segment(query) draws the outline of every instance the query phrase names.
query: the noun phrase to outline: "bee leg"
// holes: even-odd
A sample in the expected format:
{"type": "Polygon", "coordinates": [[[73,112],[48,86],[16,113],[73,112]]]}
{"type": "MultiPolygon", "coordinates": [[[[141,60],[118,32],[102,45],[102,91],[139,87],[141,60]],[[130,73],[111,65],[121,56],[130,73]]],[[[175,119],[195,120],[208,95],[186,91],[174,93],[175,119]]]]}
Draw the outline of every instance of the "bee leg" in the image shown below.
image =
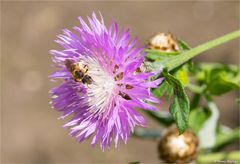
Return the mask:
{"type": "Polygon", "coordinates": [[[86,65],[85,64],[83,68],[85,69],[85,72],[88,72],[88,66],[86,65]]]}

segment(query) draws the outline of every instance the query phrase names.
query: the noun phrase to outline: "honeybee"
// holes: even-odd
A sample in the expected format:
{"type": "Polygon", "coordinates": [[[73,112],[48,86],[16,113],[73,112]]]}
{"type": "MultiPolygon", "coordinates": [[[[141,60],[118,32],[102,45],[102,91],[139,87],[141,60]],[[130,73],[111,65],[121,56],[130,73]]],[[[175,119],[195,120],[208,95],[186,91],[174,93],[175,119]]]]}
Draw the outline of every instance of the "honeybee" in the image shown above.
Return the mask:
{"type": "Polygon", "coordinates": [[[82,82],[84,84],[92,84],[93,82],[93,78],[92,80],[91,76],[87,75],[88,70],[89,68],[87,64],[83,61],[82,60],[76,63],[75,63],[71,60],[70,59],[66,59],[65,61],[65,65],[69,72],[71,72],[72,75],[74,80],[77,82],[82,82]]]}

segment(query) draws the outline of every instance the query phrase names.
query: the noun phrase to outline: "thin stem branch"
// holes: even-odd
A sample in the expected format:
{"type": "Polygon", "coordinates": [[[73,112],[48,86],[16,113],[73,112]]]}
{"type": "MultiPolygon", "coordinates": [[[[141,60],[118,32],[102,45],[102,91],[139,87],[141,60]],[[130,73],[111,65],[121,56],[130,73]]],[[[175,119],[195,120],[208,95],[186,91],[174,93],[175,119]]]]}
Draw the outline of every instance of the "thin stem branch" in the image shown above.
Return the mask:
{"type": "Polygon", "coordinates": [[[198,157],[197,162],[200,163],[205,163],[222,162],[239,162],[240,160],[240,152],[238,151],[232,151],[234,152],[226,153],[225,152],[219,153],[204,154],[200,154],[198,157]]]}

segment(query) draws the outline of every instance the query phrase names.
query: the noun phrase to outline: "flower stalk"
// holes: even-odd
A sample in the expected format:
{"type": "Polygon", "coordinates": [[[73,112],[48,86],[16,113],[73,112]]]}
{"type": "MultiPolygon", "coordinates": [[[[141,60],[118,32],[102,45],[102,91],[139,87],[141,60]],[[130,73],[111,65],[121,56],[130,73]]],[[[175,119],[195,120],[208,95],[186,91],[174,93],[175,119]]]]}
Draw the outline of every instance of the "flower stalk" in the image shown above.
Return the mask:
{"type": "Polygon", "coordinates": [[[240,37],[240,30],[239,30],[232,32],[223,36],[208,42],[202,44],[198,46],[187,51],[184,51],[178,55],[170,57],[165,60],[153,62],[153,68],[156,68],[160,66],[160,68],[165,67],[170,71],[178,67],[194,57],[204,52],[217,46],[240,37]]]}

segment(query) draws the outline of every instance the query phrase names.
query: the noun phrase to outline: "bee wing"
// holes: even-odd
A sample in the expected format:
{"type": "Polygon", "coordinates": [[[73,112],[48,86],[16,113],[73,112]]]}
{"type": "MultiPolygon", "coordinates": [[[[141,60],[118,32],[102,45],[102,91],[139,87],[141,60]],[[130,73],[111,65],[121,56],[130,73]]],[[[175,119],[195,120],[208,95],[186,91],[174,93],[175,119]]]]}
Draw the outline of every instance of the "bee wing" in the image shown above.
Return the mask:
{"type": "Polygon", "coordinates": [[[67,58],[64,62],[65,65],[68,70],[68,71],[72,72],[74,69],[74,64],[72,60],[68,59],[67,58]]]}

